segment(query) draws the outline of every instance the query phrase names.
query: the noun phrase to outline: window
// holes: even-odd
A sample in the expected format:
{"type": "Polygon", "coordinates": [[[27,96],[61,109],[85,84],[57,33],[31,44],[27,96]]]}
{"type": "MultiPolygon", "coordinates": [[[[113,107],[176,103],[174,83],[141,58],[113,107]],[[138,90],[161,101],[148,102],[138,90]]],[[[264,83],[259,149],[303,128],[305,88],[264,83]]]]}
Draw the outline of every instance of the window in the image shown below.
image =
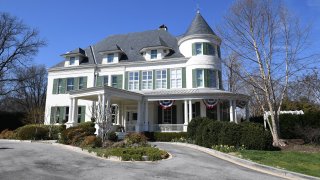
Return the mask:
{"type": "Polygon", "coordinates": [[[67,91],[70,91],[74,89],[74,78],[68,78],[67,81],[67,91]]]}
{"type": "Polygon", "coordinates": [[[108,85],[108,83],[109,77],[107,76],[103,76],[103,83],[104,85],[108,85]]]}
{"type": "Polygon", "coordinates": [[[79,80],[79,89],[85,88],[84,87],[84,77],[80,77],[79,80]]]}
{"type": "Polygon", "coordinates": [[[172,113],[172,108],[166,108],[168,109],[164,109],[163,112],[163,123],[166,124],[171,124],[172,122],[172,116],[173,118],[172,113]]]}
{"type": "Polygon", "coordinates": [[[58,107],[56,108],[55,117],[55,123],[59,123],[60,121],[60,108],[58,107]]]}
{"type": "Polygon", "coordinates": [[[182,69],[172,69],[170,70],[171,74],[170,76],[171,78],[171,88],[182,88],[182,69]]]}
{"type": "Polygon", "coordinates": [[[157,59],[157,50],[151,50],[151,59],[157,59]]]}
{"type": "Polygon", "coordinates": [[[69,118],[69,107],[64,107],[66,108],[65,111],[65,121],[68,122],[69,118]]]}
{"type": "Polygon", "coordinates": [[[156,89],[168,88],[167,87],[167,71],[165,70],[156,70],[156,89]]]}
{"type": "Polygon", "coordinates": [[[143,71],[142,74],[142,89],[153,89],[153,78],[152,71],[143,71]]]}
{"type": "Polygon", "coordinates": [[[217,87],[216,75],[216,71],[212,70],[208,70],[209,74],[210,75],[206,78],[208,78],[208,83],[209,81],[208,87],[213,87],[213,88],[217,87]]]}
{"type": "Polygon", "coordinates": [[[215,55],[215,51],[214,46],[210,43],[202,42],[204,43],[196,43],[192,44],[192,55],[215,55]]]}
{"type": "Polygon", "coordinates": [[[129,76],[128,87],[129,90],[139,90],[139,72],[129,72],[129,76]]]}
{"type": "Polygon", "coordinates": [[[75,65],[75,57],[70,57],[69,64],[70,65],[75,65]]]}
{"type": "Polygon", "coordinates": [[[195,51],[196,49],[195,53],[196,51],[195,55],[201,55],[202,53],[202,43],[195,43],[195,51]]]}
{"type": "Polygon", "coordinates": [[[108,54],[107,57],[107,63],[113,63],[114,58],[114,54],[112,53],[113,54],[108,54]]]}
{"type": "Polygon", "coordinates": [[[117,104],[113,104],[112,106],[111,104],[111,117],[112,123],[116,123],[117,119],[118,111],[119,108],[117,104]]]}
{"type": "Polygon", "coordinates": [[[58,79],[58,94],[61,94],[62,92],[63,84],[63,80],[62,79],[58,79]]]}
{"type": "Polygon", "coordinates": [[[117,76],[111,76],[111,86],[113,87],[117,87],[117,76]]]}
{"type": "Polygon", "coordinates": [[[79,124],[81,122],[81,118],[82,112],[81,111],[82,109],[79,105],[78,109],[78,113],[77,120],[79,124]]]}
{"type": "Polygon", "coordinates": [[[196,81],[197,79],[196,83],[197,87],[204,87],[204,70],[202,69],[197,69],[196,72],[196,81]]]}

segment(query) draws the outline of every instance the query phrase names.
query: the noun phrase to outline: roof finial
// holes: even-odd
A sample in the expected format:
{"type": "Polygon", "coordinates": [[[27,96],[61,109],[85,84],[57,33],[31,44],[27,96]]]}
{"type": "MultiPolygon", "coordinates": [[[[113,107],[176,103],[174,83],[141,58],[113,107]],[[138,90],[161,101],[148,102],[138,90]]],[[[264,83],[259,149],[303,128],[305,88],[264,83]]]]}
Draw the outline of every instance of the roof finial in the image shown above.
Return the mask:
{"type": "Polygon", "coordinates": [[[197,14],[200,14],[200,10],[198,2],[196,5],[197,7],[197,14]]]}

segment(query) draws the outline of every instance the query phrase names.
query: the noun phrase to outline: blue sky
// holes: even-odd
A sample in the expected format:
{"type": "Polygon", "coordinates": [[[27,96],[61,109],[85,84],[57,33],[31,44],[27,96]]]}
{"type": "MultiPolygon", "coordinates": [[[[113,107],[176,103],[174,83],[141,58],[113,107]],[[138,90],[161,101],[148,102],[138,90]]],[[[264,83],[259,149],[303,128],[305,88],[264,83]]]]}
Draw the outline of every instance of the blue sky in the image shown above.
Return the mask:
{"type": "MultiPolygon", "coordinates": [[[[62,60],[61,54],[79,47],[86,47],[97,42],[110,35],[157,29],[160,24],[167,24],[170,34],[179,35],[184,33],[194,17],[198,3],[202,15],[213,29],[223,21],[223,17],[227,12],[233,1],[229,0],[161,0],[157,1],[145,0],[115,0],[111,1],[101,0],[11,0],[0,0],[0,11],[9,13],[22,19],[24,23],[39,30],[41,35],[49,44],[45,47],[40,49],[38,55],[34,57],[34,62],[38,64],[44,64],[48,67],[52,66],[62,60]]],[[[320,0],[285,0],[284,2],[293,13],[300,17],[303,23],[313,23],[313,29],[310,36],[313,41],[312,51],[320,52],[320,22],[319,18],[320,12],[320,0]]]]}

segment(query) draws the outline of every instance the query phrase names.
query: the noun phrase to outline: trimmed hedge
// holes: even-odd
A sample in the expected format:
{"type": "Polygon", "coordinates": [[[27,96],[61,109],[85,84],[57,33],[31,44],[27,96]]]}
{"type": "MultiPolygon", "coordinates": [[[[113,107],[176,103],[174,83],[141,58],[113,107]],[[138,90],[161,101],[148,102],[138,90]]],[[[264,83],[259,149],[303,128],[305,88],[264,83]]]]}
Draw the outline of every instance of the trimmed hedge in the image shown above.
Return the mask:
{"type": "Polygon", "coordinates": [[[87,136],[89,136],[94,135],[94,134],[96,130],[94,127],[95,124],[91,122],[83,122],[85,123],[81,123],[74,127],[71,127],[65,130],[61,133],[61,136],[60,143],[73,145],[76,146],[80,146],[86,137],[87,136]]]}
{"type": "Polygon", "coordinates": [[[191,135],[189,131],[190,128],[188,126],[188,137],[195,141],[198,145],[210,148],[215,145],[225,145],[239,147],[243,145],[248,149],[259,150],[272,150],[272,137],[269,131],[265,131],[262,125],[248,122],[239,124],[229,123],[231,122],[216,121],[205,118],[204,117],[201,121],[198,117],[196,121],[197,124],[193,123],[191,126],[191,135]],[[196,131],[193,130],[196,128],[196,131]]]}
{"type": "Polygon", "coordinates": [[[44,140],[48,139],[49,130],[44,127],[39,126],[35,125],[27,125],[22,127],[21,127],[16,130],[16,138],[22,140],[44,140]]]}
{"type": "Polygon", "coordinates": [[[150,141],[168,142],[170,142],[174,140],[182,138],[187,139],[187,133],[185,132],[144,132],[144,134],[148,139],[150,141]]]}

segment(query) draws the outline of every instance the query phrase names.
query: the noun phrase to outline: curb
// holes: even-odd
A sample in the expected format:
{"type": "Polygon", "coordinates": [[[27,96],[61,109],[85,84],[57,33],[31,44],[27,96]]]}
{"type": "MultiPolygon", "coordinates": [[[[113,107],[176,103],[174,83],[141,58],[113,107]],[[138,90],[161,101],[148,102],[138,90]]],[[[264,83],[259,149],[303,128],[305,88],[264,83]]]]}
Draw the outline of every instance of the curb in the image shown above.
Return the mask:
{"type": "Polygon", "coordinates": [[[208,154],[214,156],[218,158],[238,165],[244,167],[260,172],[287,179],[294,180],[298,179],[301,180],[320,180],[320,178],[290,171],[284,170],[269,166],[260,164],[247,160],[243,159],[227,154],[211,149],[192,144],[175,142],[156,142],[158,143],[169,144],[173,144],[177,145],[191,148],[208,154]]]}

